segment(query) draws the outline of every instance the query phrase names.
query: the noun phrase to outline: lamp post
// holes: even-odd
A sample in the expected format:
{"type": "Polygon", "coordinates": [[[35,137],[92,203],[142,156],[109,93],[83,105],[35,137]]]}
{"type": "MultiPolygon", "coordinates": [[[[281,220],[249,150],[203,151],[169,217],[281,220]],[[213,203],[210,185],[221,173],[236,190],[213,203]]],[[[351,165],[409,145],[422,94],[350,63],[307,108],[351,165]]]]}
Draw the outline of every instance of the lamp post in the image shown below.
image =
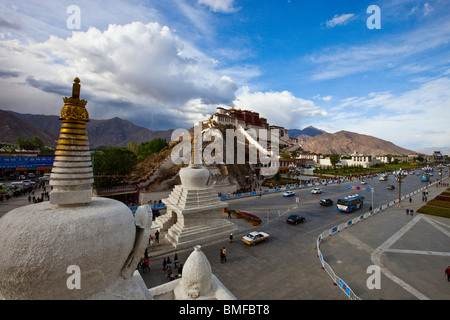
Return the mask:
{"type": "Polygon", "coordinates": [[[294,163],[290,163],[288,166],[289,175],[289,179],[291,180],[293,175],[294,174],[296,165],[294,163]]]}
{"type": "Polygon", "coordinates": [[[399,207],[401,207],[401,185],[403,181],[406,177],[407,175],[405,171],[404,172],[401,168],[398,170],[393,172],[393,174],[399,185],[399,196],[398,201],[399,199],[398,206],[399,207]]]}
{"type": "Polygon", "coordinates": [[[439,180],[441,183],[442,179],[442,171],[444,168],[445,167],[441,164],[440,163],[437,167],[437,169],[439,173],[439,180]]]}
{"type": "Polygon", "coordinates": [[[426,179],[426,191],[428,194],[428,185],[430,182],[430,174],[433,170],[433,168],[431,168],[428,164],[426,167],[422,168],[423,171],[425,175],[426,179]]]}

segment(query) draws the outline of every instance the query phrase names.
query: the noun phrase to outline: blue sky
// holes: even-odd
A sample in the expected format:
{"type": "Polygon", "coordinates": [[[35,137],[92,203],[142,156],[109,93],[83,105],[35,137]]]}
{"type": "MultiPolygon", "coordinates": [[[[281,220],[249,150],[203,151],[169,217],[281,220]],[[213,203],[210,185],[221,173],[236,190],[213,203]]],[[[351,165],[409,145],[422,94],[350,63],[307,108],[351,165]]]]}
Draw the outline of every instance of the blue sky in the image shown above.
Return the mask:
{"type": "Polygon", "coordinates": [[[450,107],[450,1],[436,0],[388,0],[368,1],[245,0],[39,1],[0,1],[0,104],[0,109],[35,114],[58,114],[62,106],[62,97],[70,95],[72,80],[76,75],[82,80],[82,97],[89,101],[87,107],[92,119],[119,117],[154,130],[188,128],[196,121],[208,118],[219,106],[256,110],[273,124],[300,129],[312,125],[329,132],[346,130],[379,137],[406,148],[417,150],[429,147],[450,147],[450,128],[448,119],[450,107]],[[366,11],[371,4],[380,7],[381,29],[369,29],[366,22],[373,14],[366,11]],[[74,4],[79,7],[79,28],[70,28],[74,12],[67,9],[74,4]]]}

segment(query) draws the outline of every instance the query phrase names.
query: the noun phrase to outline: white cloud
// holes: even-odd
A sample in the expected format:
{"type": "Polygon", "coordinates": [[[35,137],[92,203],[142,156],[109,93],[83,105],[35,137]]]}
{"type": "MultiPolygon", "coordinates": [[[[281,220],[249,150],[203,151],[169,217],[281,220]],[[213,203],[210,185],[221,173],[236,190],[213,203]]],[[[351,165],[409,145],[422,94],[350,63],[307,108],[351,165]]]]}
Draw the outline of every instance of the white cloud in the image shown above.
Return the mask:
{"type": "Polygon", "coordinates": [[[312,101],[296,97],[290,91],[274,92],[263,92],[259,91],[251,93],[248,87],[242,87],[237,93],[237,98],[234,102],[235,107],[238,108],[259,112],[261,117],[267,118],[270,124],[279,125],[289,129],[294,128],[301,128],[306,124],[305,120],[316,117],[324,117],[328,115],[326,111],[322,109],[312,101]]]}
{"type": "Polygon", "coordinates": [[[400,146],[414,150],[420,148],[437,145],[450,146],[450,130],[448,123],[447,115],[450,108],[450,78],[445,77],[422,84],[417,88],[398,94],[394,94],[390,92],[372,92],[365,96],[359,97],[351,97],[340,101],[342,102],[330,111],[333,122],[312,125],[332,131],[346,130],[370,135],[390,141],[400,146]]]}
{"type": "Polygon", "coordinates": [[[341,15],[335,15],[331,20],[327,20],[326,22],[326,26],[330,28],[332,28],[338,25],[342,25],[347,24],[350,20],[352,18],[356,15],[352,14],[343,14],[341,15]]]}
{"type": "Polygon", "coordinates": [[[426,16],[434,10],[429,3],[425,3],[424,6],[424,11],[423,15],[426,16]]]}
{"type": "Polygon", "coordinates": [[[321,97],[319,94],[315,96],[314,95],[313,99],[317,99],[325,101],[327,101],[327,102],[332,100],[333,96],[329,95],[330,96],[321,97]]]}
{"type": "MultiPolygon", "coordinates": [[[[10,90],[0,97],[2,108],[13,108],[18,112],[31,112],[29,102],[37,95],[54,95],[54,101],[60,101],[61,97],[70,95],[72,80],[76,75],[81,79],[82,95],[89,101],[88,109],[92,118],[101,119],[115,116],[138,121],[140,125],[159,129],[163,123],[167,126],[191,126],[190,117],[178,112],[185,106],[192,108],[195,102],[206,111],[211,111],[204,106],[220,104],[231,104],[238,88],[232,79],[216,68],[214,60],[204,54],[199,50],[185,43],[171,32],[170,28],[154,23],[133,22],[125,25],[111,25],[103,32],[95,28],[91,28],[85,32],[80,31],[65,39],[54,36],[44,42],[32,42],[24,44],[16,40],[8,40],[0,41],[0,54],[2,58],[1,83],[10,90]]],[[[40,107],[48,114],[57,114],[61,108],[53,103],[40,107]]],[[[49,102],[49,98],[42,100],[49,102]]]]}
{"type": "Polygon", "coordinates": [[[234,3],[234,0],[198,0],[198,3],[210,7],[210,10],[214,12],[219,12],[228,13],[235,12],[237,9],[233,7],[234,3]]]}
{"type": "MultiPolygon", "coordinates": [[[[444,47],[448,45],[448,40],[450,36],[450,21],[447,19],[442,19],[425,27],[418,29],[409,29],[400,35],[384,36],[377,41],[359,45],[327,47],[316,53],[305,57],[306,62],[310,63],[317,68],[311,72],[311,80],[326,80],[340,78],[368,71],[393,70],[397,70],[404,68],[408,65],[416,65],[418,61],[425,60],[430,57],[426,54],[432,50],[438,50],[442,49],[442,54],[438,55],[427,63],[426,68],[428,70],[440,65],[446,65],[449,61],[444,47]]],[[[410,73],[424,71],[424,67],[409,70],[410,73]]]]}

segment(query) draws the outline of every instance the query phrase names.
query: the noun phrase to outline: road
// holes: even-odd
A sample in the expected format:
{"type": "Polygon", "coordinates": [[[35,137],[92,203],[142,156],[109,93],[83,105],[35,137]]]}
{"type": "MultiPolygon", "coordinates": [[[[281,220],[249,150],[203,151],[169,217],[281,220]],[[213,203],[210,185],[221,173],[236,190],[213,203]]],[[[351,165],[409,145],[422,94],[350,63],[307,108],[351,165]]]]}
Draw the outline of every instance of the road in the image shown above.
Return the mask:
{"type": "MultiPolygon", "coordinates": [[[[248,246],[239,241],[242,235],[235,235],[235,241],[231,244],[226,240],[202,246],[202,250],[210,261],[213,272],[238,299],[274,300],[295,299],[332,299],[345,300],[349,298],[334,286],[332,280],[322,268],[317,257],[316,240],[320,233],[367,211],[371,203],[371,192],[362,191],[358,193],[367,195],[364,208],[350,214],[338,212],[335,205],[338,197],[356,193],[347,186],[361,186],[360,181],[355,181],[335,185],[324,186],[322,195],[311,194],[311,188],[296,191],[295,197],[285,198],[279,193],[228,201],[230,209],[242,210],[256,215],[263,219],[263,223],[255,228],[270,234],[270,240],[255,246],[248,246]],[[291,214],[300,214],[306,217],[306,222],[298,225],[288,225],[284,219],[291,214]],[[318,197],[330,197],[334,202],[333,207],[323,207],[318,204],[318,197]],[[228,257],[226,263],[220,263],[219,250],[222,246],[226,246],[228,257]],[[301,202],[296,207],[296,196],[301,202]]],[[[387,181],[380,181],[376,178],[368,180],[365,186],[375,188],[374,197],[374,208],[398,198],[398,185],[390,175],[387,181]],[[395,190],[386,190],[388,183],[396,186],[395,190]]],[[[173,259],[173,251],[157,251],[151,252],[150,267],[152,271],[142,276],[148,287],[153,287],[165,282],[161,267],[163,257],[169,256],[173,259]]],[[[420,176],[408,176],[402,184],[402,194],[406,194],[426,185],[420,181],[420,176]]],[[[402,289],[397,289],[376,296],[386,299],[405,299],[402,289]]],[[[339,251],[333,247],[334,252],[327,252],[326,258],[339,264],[343,261],[334,254],[339,251]]],[[[192,249],[177,252],[181,262],[185,262],[192,249]]],[[[420,208],[420,195],[416,195],[410,207],[420,208]]],[[[400,218],[404,218],[404,209],[392,208],[400,218]]],[[[363,276],[370,260],[370,256],[362,262],[363,276]]],[[[393,228],[385,228],[391,233],[395,233],[395,223],[387,221],[393,228]]],[[[347,240],[347,248],[351,251],[352,246],[361,244],[356,241],[349,245],[347,240]]],[[[373,218],[382,221],[384,212],[373,218]]],[[[415,298],[408,294],[406,299],[415,298]]],[[[402,202],[405,207],[410,202],[402,202]]],[[[365,226],[370,229],[370,221],[365,226]]],[[[354,257],[351,261],[355,261],[360,257],[354,257]]],[[[367,236],[367,229],[362,236],[367,236]]],[[[328,240],[331,245],[334,240],[328,240]]],[[[358,286],[358,289],[367,290],[358,286]]]]}

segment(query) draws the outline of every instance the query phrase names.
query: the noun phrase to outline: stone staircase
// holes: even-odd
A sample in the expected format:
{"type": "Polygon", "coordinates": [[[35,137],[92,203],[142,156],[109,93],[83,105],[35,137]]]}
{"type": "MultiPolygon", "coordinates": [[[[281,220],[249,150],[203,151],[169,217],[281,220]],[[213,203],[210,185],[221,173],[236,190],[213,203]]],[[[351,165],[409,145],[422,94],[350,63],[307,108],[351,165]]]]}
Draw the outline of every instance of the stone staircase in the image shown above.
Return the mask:
{"type": "Polygon", "coordinates": [[[178,249],[181,248],[190,247],[194,245],[207,243],[221,239],[228,239],[230,233],[234,232],[238,232],[240,228],[228,220],[222,218],[218,218],[214,220],[208,220],[206,224],[203,216],[198,223],[190,224],[184,227],[177,223],[172,226],[168,231],[166,235],[167,240],[178,249]]]}
{"type": "Polygon", "coordinates": [[[164,199],[164,203],[168,206],[173,206],[177,208],[183,212],[187,212],[191,209],[202,210],[207,209],[212,207],[215,208],[223,206],[222,202],[213,188],[192,189],[176,185],[173,190],[167,199],[164,199]]]}

